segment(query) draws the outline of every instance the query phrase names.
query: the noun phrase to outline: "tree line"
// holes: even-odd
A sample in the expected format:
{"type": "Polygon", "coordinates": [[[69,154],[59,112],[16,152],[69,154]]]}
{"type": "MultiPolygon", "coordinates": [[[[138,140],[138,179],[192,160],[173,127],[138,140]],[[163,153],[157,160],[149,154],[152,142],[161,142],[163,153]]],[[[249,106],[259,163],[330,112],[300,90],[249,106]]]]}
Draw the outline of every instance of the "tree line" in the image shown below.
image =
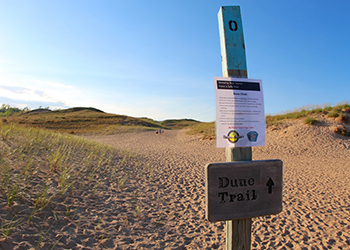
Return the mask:
{"type": "Polygon", "coordinates": [[[12,115],[12,114],[22,112],[30,110],[28,109],[30,108],[26,107],[22,109],[15,107],[11,107],[10,105],[6,104],[2,104],[0,110],[0,117],[6,117],[12,115]]]}

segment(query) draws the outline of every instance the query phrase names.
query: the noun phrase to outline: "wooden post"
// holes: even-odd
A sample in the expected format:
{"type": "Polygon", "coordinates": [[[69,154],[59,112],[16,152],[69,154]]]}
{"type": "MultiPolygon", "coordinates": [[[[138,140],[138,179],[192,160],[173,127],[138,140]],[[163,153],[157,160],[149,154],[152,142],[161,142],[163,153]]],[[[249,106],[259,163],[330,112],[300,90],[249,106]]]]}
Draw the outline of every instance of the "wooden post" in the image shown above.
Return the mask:
{"type": "MultiPolygon", "coordinates": [[[[245,47],[244,42],[242,20],[239,6],[225,6],[220,8],[218,15],[221,51],[222,65],[223,77],[236,77],[247,78],[247,71],[245,47]]],[[[251,227],[252,221],[251,217],[246,219],[242,219],[226,221],[226,249],[229,250],[233,249],[236,250],[251,250],[251,227]]],[[[252,161],[252,147],[238,148],[236,147],[232,148],[228,147],[225,151],[226,159],[227,162],[236,161],[252,161]]]]}

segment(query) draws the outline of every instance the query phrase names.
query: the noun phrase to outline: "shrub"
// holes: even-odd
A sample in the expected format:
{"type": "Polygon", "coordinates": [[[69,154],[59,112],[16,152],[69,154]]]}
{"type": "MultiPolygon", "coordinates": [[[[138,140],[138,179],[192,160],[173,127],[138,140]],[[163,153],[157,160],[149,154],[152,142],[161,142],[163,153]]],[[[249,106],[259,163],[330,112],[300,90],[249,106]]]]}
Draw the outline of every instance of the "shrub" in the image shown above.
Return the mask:
{"type": "Polygon", "coordinates": [[[2,104],[0,108],[0,117],[6,117],[10,116],[15,113],[19,113],[28,108],[26,108],[22,110],[18,108],[12,107],[9,105],[2,104]]]}
{"type": "Polygon", "coordinates": [[[339,113],[333,110],[331,111],[328,113],[327,112],[327,117],[330,117],[335,118],[339,116],[339,113]]]}
{"type": "Polygon", "coordinates": [[[327,106],[323,108],[323,112],[328,112],[332,110],[333,108],[331,106],[327,106]]]}
{"type": "Polygon", "coordinates": [[[313,125],[314,124],[320,121],[312,117],[307,117],[304,121],[305,124],[313,125]]]}

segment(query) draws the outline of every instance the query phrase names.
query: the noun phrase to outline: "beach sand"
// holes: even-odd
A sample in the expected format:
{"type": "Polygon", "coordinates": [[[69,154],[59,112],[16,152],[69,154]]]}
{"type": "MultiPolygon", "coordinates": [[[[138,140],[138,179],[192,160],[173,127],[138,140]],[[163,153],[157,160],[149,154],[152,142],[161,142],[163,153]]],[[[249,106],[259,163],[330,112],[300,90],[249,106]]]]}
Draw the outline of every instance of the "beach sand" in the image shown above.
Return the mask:
{"type": "MultiPolygon", "coordinates": [[[[147,178],[128,179],[123,190],[116,189],[115,183],[103,182],[94,197],[79,199],[79,222],[60,219],[56,220],[48,213],[47,222],[56,230],[51,230],[47,236],[60,239],[55,249],[225,249],[225,222],[211,223],[205,219],[205,193],[204,168],[207,163],[225,162],[225,149],[215,147],[215,140],[201,140],[199,136],[188,136],[184,130],[167,130],[159,136],[154,132],[127,133],[117,135],[84,137],[88,139],[104,143],[138,154],[135,157],[141,166],[151,171],[147,178]]],[[[252,249],[350,249],[350,138],[333,133],[330,128],[336,123],[333,119],[323,119],[314,126],[303,124],[302,120],[286,121],[281,125],[268,127],[266,147],[253,147],[253,160],[278,159],[283,160],[283,210],[280,214],[253,218],[252,231],[252,249]]],[[[11,242],[0,242],[0,249],[28,249],[34,245],[30,240],[30,227],[22,229],[28,234],[12,236],[11,242]]],[[[42,244],[41,249],[47,249],[42,244]]]]}
{"type": "MultiPolygon", "coordinates": [[[[335,123],[333,119],[321,119],[321,123],[312,126],[304,124],[302,120],[292,121],[286,121],[283,125],[268,127],[267,132],[267,146],[253,148],[253,160],[276,159],[281,159],[284,165],[283,180],[283,210],[280,214],[253,218],[252,233],[252,249],[350,249],[350,142],[349,138],[334,133],[330,130],[335,123]]],[[[167,131],[160,135],[150,132],[91,138],[120,148],[127,148],[141,155],[156,168],[156,177],[153,182],[158,186],[156,208],[145,215],[151,221],[157,221],[161,223],[155,231],[146,220],[140,220],[136,223],[142,227],[130,225],[130,234],[121,238],[127,237],[135,241],[124,243],[122,239],[118,244],[127,248],[188,249],[224,249],[225,241],[225,223],[221,222],[211,223],[205,220],[205,198],[204,167],[208,162],[225,162],[224,149],[215,148],[215,141],[202,140],[198,137],[189,136],[183,131],[167,131]]],[[[146,199],[150,207],[150,201],[146,199]]],[[[145,190],[145,194],[150,190],[145,190]]]]}

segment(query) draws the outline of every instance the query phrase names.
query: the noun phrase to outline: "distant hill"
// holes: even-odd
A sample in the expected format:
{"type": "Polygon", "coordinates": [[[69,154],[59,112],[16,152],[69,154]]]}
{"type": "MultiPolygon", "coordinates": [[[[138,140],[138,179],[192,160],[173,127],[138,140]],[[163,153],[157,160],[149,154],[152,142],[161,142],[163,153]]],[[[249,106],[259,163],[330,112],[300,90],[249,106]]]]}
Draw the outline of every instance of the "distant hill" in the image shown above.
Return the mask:
{"type": "Polygon", "coordinates": [[[46,112],[50,112],[53,110],[47,109],[33,109],[35,110],[31,110],[21,113],[20,115],[32,114],[46,112]]]}
{"type": "Polygon", "coordinates": [[[160,125],[168,127],[174,129],[182,129],[186,127],[192,126],[197,124],[201,122],[191,119],[169,119],[161,122],[160,125]]]}
{"type": "Polygon", "coordinates": [[[5,118],[2,118],[3,121],[18,124],[22,124],[23,126],[38,127],[57,131],[77,134],[92,133],[97,133],[110,134],[124,132],[146,130],[169,129],[181,129],[200,122],[191,119],[167,120],[162,122],[158,122],[146,117],[141,118],[137,118],[129,116],[106,113],[98,109],[90,107],[75,107],[61,110],[51,110],[47,108],[42,108],[25,111],[19,111],[10,115],[5,118]]]}
{"type": "Polygon", "coordinates": [[[10,122],[20,124],[27,126],[38,127],[62,132],[75,133],[79,134],[84,133],[107,132],[109,133],[121,126],[136,127],[147,129],[159,129],[157,128],[167,129],[167,128],[150,119],[136,118],[124,115],[119,115],[106,113],[98,109],[89,107],[76,107],[67,109],[59,110],[39,109],[27,111],[25,112],[15,113],[10,116],[5,118],[7,122],[10,122]]]}

